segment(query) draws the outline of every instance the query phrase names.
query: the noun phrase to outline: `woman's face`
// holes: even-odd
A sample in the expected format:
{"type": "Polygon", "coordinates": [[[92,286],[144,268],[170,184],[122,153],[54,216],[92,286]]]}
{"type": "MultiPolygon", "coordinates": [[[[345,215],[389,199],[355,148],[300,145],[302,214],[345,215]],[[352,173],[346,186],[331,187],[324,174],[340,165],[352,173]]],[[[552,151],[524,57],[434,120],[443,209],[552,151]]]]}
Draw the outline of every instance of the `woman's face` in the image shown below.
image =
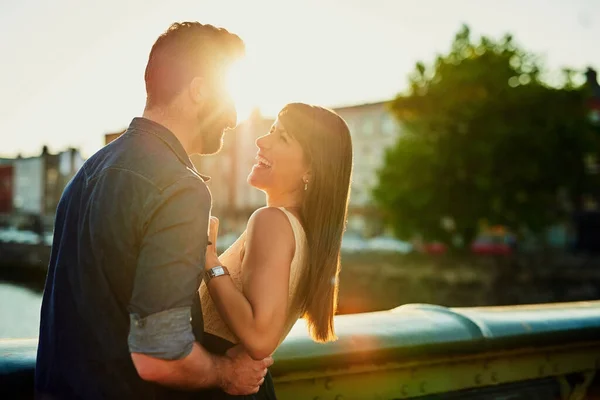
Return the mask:
{"type": "Polygon", "coordinates": [[[286,132],[285,127],[278,118],[270,129],[269,133],[257,139],[256,144],[258,148],[256,160],[248,177],[249,184],[272,195],[280,195],[304,190],[304,183],[309,167],[302,148],[296,139],[286,132]]]}

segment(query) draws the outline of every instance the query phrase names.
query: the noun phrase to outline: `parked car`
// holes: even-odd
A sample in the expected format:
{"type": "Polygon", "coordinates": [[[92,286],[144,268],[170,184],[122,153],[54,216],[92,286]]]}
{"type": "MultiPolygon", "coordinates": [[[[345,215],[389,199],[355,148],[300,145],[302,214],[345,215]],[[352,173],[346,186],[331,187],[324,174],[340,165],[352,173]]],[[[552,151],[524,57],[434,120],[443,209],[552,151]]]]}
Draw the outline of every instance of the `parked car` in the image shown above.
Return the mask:
{"type": "Polygon", "coordinates": [[[367,242],[364,238],[357,234],[349,232],[346,232],[343,237],[341,246],[344,251],[350,252],[354,252],[363,251],[368,249],[367,242]]]}
{"type": "Polygon", "coordinates": [[[384,236],[380,236],[371,239],[367,241],[366,246],[369,250],[381,251],[396,252],[400,253],[405,254],[409,253],[413,251],[413,247],[410,243],[399,240],[395,238],[384,236]]]}
{"type": "Polygon", "coordinates": [[[499,255],[507,255],[512,254],[513,250],[509,243],[510,238],[506,235],[481,235],[475,239],[471,245],[471,251],[476,254],[499,255]]]}
{"type": "Polygon", "coordinates": [[[428,243],[424,243],[421,247],[422,252],[429,254],[442,254],[446,253],[447,249],[447,245],[443,243],[439,242],[430,242],[428,243]]]}

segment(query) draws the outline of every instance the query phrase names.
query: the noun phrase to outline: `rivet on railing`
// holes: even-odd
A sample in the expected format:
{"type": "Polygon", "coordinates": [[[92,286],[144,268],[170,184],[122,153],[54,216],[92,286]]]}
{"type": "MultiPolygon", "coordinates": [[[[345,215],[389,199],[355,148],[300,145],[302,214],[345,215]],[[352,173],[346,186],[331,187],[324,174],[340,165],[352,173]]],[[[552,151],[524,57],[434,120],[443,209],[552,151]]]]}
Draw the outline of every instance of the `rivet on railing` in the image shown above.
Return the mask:
{"type": "Polygon", "coordinates": [[[328,391],[329,390],[332,388],[333,380],[330,378],[326,378],[325,383],[325,387],[328,391]]]}
{"type": "Polygon", "coordinates": [[[408,388],[406,384],[404,384],[403,386],[402,384],[401,391],[401,395],[406,396],[408,395],[408,388]]]}
{"type": "Polygon", "coordinates": [[[497,374],[496,372],[492,372],[491,377],[492,382],[497,382],[498,380],[497,374]]]}

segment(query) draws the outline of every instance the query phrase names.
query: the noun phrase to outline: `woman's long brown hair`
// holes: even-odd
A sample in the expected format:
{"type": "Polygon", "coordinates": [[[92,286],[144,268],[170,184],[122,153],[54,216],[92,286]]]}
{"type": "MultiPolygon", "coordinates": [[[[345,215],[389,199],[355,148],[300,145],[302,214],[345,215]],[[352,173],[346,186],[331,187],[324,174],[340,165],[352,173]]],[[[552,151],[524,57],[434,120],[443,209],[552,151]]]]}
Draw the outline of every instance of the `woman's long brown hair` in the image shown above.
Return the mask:
{"type": "Polygon", "coordinates": [[[301,215],[306,235],[308,247],[306,273],[302,275],[294,301],[299,305],[308,324],[310,334],[315,341],[324,342],[335,340],[333,318],[336,310],[339,284],[341,242],[346,223],[352,168],[352,145],[349,129],[344,120],[333,111],[320,107],[299,103],[290,103],[283,108],[278,117],[283,124],[287,132],[299,142],[309,165],[311,173],[301,210],[301,215]]]}

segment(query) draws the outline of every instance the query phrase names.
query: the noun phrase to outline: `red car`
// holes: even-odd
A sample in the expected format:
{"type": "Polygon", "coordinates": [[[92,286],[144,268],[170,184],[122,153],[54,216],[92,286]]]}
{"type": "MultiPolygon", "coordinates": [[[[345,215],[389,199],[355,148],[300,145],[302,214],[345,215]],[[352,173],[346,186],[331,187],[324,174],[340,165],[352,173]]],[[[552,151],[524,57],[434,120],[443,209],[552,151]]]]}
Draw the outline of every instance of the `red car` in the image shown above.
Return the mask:
{"type": "Polygon", "coordinates": [[[437,242],[433,242],[431,243],[427,243],[423,244],[422,249],[423,252],[429,254],[443,254],[447,251],[447,247],[445,244],[437,242]]]}
{"type": "Polygon", "coordinates": [[[500,255],[506,255],[510,254],[514,251],[507,242],[506,237],[502,236],[479,236],[471,245],[471,251],[477,254],[500,255]]]}

